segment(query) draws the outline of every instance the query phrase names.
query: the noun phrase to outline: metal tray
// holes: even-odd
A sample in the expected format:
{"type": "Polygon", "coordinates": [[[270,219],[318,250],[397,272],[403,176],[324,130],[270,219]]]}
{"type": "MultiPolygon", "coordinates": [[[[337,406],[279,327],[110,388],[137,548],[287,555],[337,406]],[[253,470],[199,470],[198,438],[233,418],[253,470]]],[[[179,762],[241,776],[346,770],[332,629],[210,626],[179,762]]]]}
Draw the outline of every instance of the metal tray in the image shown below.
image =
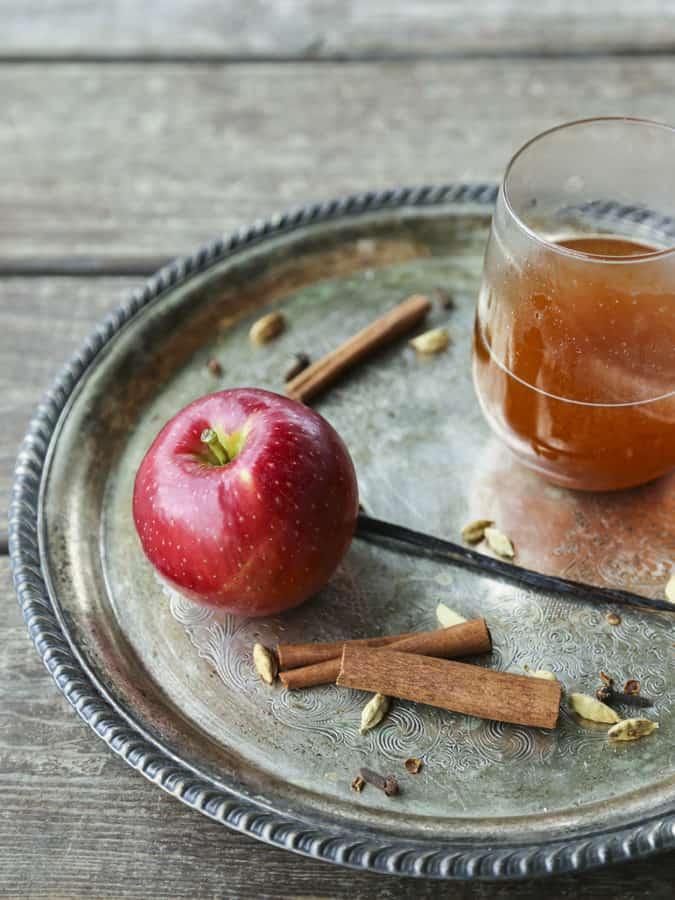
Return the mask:
{"type": "Polygon", "coordinates": [[[343,435],[355,459],[363,503],[376,516],[452,538],[466,520],[481,514],[496,518],[517,543],[521,565],[656,596],[666,580],[675,545],[675,476],[616,495],[578,495],[548,486],[521,468],[492,440],[479,412],[470,379],[470,329],[495,187],[458,185],[361,195],[310,207],[258,223],[166,267],[97,328],[40,405],[19,456],[10,523],[14,579],[28,626],[42,659],[78,713],[119,756],[163,789],[212,818],[275,845],[352,867],[433,877],[518,877],[583,869],[675,846],[675,745],[672,617],[624,608],[620,627],[607,623],[608,606],[583,604],[503,584],[462,570],[355,541],[338,573],[316,599],[285,616],[247,621],[201,609],[162,589],[142,555],[129,512],[134,470],[161,423],[189,400],[216,389],[248,383],[279,390],[288,354],[303,349],[315,358],[409,294],[443,286],[456,300],[455,311],[434,310],[432,323],[447,323],[454,338],[449,352],[421,361],[402,341],[349,375],[315,404],[343,435]],[[441,599],[466,616],[485,615],[496,644],[489,665],[522,673],[524,664],[554,670],[569,690],[593,691],[601,668],[622,679],[634,676],[655,699],[660,732],[640,742],[612,748],[604,732],[564,710],[555,732],[506,726],[398,701],[384,726],[361,736],[357,730],[364,694],[327,686],[294,694],[264,686],[252,671],[252,641],[327,639],[432,628],[441,599]],[[281,338],[260,350],[251,349],[245,332],[262,310],[283,307],[291,326],[281,338]],[[360,765],[398,774],[403,794],[392,800],[372,789],[356,795],[349,784],[360,765]],[[406,775],[402,763],[411,754],[425,758],[418,776],[406,775]],[[221,379],[209,374],[205,362],[215,355],[225,368],[221,379]]]}

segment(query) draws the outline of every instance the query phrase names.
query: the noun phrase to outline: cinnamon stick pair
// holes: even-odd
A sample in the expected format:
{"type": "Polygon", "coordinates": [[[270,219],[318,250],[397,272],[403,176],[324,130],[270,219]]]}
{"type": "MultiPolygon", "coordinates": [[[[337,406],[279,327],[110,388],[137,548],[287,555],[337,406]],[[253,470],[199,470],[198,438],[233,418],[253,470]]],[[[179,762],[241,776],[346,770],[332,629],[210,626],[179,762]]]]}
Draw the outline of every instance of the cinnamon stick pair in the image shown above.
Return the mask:
{"type": "Polygon", "coordinates": [[[487,652],[491,649],[491,639],[484,619],[477,619],[443,629],[422,633],[358,640],[309,644],[279,645],[277,652],[281,667],[298,666],[279,674],[286,688],[298,688],[334,682],[338,684],[388,696],[420,702],[457,712],[494,720],[535,727],[553,728],[557,721],[562,690],[560,683],[529,676],[500,672],[435,657],[461,656],[487,652]]]}
{"type": "Polygon", "coordinates": [[[291,670],[280,672],[279,678],[287,689],[295,689],[336,682],[339,671],[343,646],[376,650],[385,647],[395,648],[399,653],[414,653],[430,657],[459,657],[485,653],[491,651],[491,638],[484,619],[479,618],[446,628],[427,632],[368,639],[309,644],[279,645],[277,651],[280,668],[291,670]]]}

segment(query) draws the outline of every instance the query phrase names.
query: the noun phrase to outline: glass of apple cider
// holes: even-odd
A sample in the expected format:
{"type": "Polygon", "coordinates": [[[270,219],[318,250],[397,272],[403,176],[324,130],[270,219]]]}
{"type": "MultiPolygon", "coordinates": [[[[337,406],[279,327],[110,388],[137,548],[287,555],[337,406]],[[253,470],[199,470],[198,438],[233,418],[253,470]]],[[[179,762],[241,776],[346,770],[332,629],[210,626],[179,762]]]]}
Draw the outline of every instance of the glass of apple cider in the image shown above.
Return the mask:
{"type": "Polygon", "coordinates": [[[524,463],[555,484],[582,490],[614,490],[644,483],[675,468],[675,129],[647,120],[607,118],[568,123],[538,136],[523,147],[510,162],[499,193],[487,249],[474,335],[474,380],[481,406],[492,429],[524,463]]]}

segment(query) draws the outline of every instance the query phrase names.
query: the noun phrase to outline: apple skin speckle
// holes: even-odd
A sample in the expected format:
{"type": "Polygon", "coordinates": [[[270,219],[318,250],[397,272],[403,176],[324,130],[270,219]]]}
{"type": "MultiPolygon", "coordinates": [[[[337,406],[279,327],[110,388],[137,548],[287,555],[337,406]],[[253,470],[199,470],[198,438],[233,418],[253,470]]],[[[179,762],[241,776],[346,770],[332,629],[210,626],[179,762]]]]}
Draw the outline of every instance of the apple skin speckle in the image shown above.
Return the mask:
{"type": "Polygon", "coordinates": [[[313,410],[272,392],[246,388],[219,392],[198,399],[175,415],[160,431],[140,465],[134,487],[133,516],[143,550],[157,570],[191,600],[241,615],[260,617],[296,606],[317,591],[331,575],[351,543],[358,512],[358,492],[354,467],[344,443],[330,424],[313,410]],[[225,465],[211,464],[200,434],[207,428],[216,428],[226,435],[245,434],[237,454],[225,465]]]}

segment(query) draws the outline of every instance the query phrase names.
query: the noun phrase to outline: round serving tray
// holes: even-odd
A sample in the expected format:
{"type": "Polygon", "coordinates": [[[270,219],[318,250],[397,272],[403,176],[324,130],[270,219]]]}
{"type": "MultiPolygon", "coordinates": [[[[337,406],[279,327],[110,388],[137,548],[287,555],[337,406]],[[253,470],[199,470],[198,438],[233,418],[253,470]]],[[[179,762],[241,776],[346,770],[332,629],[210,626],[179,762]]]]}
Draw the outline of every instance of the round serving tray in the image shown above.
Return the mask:
{"type": "Polygon", "coordinates": [[[405,297],[440,286],[455,298],[454,310],[435,308],[430,323],[449,325],[454,340],[448,352],[422,361],[402,342],[356,370],[317,401],[316,407],[339,429],[353,453],[365,507],[379,517],[452,538],[469,518],[490,514],[516,539],[522,566],[656,597],[674,557],[674,477],[617,495],[578,495],[549,487],[516,465],[491,439],[478,410],[470,382],[470,331],[483,251],[496,190],[492,185],[452,185],[361,194],[279,215],[210,244],[164,268],[98,327],[62,373],[35,414],[18,459],[10,519],[10,545],[15,585],[30,633],[46,666],[77,712],[115,752],[150,780],[205,815],[274,845],[355,868],[442,878],[519,877],[585,869],[675,846],[675,764],[672,617],[625,608],[619,628],[607,624],[608,605],[579,603],[355,541],[339,571],[317,598],[284,616],[248,621],[196,607],[159,585],[140,550],[129,511],[134,470],[162,422],[196,395],[248,383],[281,391],[287,357],[300,349],[316,358],[405,297]],[[295,693],[262,685],[252,668],[252,641],[330,639],[431,629],[440,600],[467,616],[485,615],[496,647],[486,664],[521,673],[525,665],[554,670],[569,690],[593,691],[601,668],[619,678],[638,678],[655,703],[660,732],[635,744],[611,748],[602,729],[576,719],[565,706],[555,732],[502,725],[399,702],[381,728],[360,736],[357,726],[365,695],[331,686],[295,693]],[[393,800],[371,789],[357,795],[348,786],[360,765],[397,773],[403,793],[393,800]],[[256,351],[246,334],[257,315],[283,308],[290,326],[279,340],[256,351]],[[402,762],[413,754],[425,760],[419,776],[406,775],[402,762]],[[205,364],[216,356],[224,373],[216,379],[205,364]]]}

